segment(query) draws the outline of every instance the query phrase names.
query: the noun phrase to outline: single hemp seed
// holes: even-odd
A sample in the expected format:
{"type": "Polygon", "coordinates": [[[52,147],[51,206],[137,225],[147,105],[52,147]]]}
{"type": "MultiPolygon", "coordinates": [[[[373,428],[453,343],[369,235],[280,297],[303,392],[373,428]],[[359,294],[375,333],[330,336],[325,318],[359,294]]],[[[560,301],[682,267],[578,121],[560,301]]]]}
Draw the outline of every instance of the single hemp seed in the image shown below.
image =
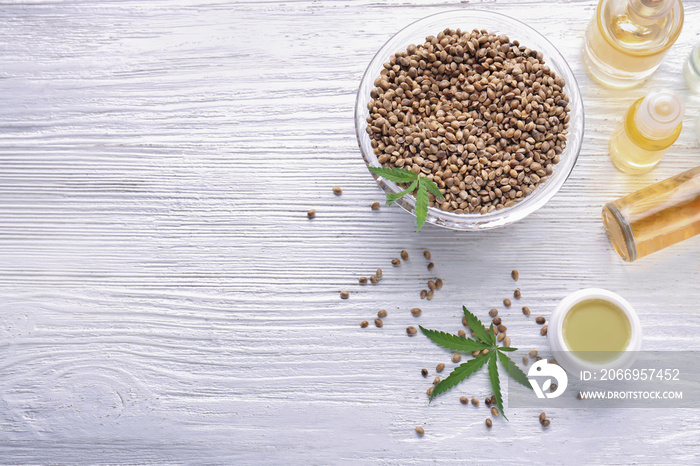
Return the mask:
{"type": "Polygon", "coordinates": [[[368,321],[365,320],[360,323],[361,328],[366,328],[368,325],[368,321]]]}
{"type": "Polygon", "coordinates": [[[396,267],[400,265],[401,264],[401,260],[397,258],[395,258],[391,260],[392,265],[396,267]]]}
{"type": "Polygon", "coordinates": [[[419,308],[414,308],[412,309],[411,310],[411,314],[415,317],[417,317],[421,315],[422,314],[422,310],[419,308]]]}
{"type": "Polygon", "coordinates": [[[519,273],[518,270],[514,270],[516,269],[512,270],[511,275],[514,281],[518,281],[519,277],[519,273]]]}
{"type": "Polygon", "coordinates": [[[332,188],[334,194],[339,196],[340,195],[341,195],[343,191],[342,190],[340,187],[336,186],[332,188]]]}
{"type": "Polygon", "coordinates": [[[380,318],[385,318],[388,314],[386,310],[380,310],[379,312],[378,310],[377,316],[380,318]]]}
{"type": "Polygon", "coordinates": [[[430,260],[431,258],[431,252],[429,250],[425,250],[423,253],[424,256],[426,260],[430,260]]]}
{"type": "Polygon", "coordinates": [[[420,426],[418,426],[414,428],[416,432],[419,436],[423,436],[425,433],[424,428],[420,426]]]}
{"type": "Polygon", "coordinates": [[[461,360],[461,355],[459,354],[454,354],[451,358],[452,362],[455,363],[459,363],[461,360]]]}
{"type": "Polygon", "coordinates": [[[544,325],[540,330],[541,335],[545,336],[546,335],[547,335],[548,326],[546,325],[544,325]]]}
{"type": "Polygon", "coordinates": [[[380,206],[380,204],[379,202],[375,202],[370,205],[371,209],[375,211],[379,210],[380,206]]]}
{"type": "Polygon", "coordinates": [[[523,314],[526,316],[530,316],[531,312],[529,308],[530,307],[524,306],[522,309],[523,314]]]}
{"type": "Polygon", "coordinates": [[[545,319],[543,316],[537,316],[535,320],[537,324],[541,325],[545,323],[546,320],[545,319]]]}
{"type": "Polygon", "coordinates": [[[488,429],[491,429],[492,427],[492,420],[489,418],[488,417],[485,421],[485,424],[488,429]]]}
{"type": "Polygon", "coordinates": [[[316,214],[316,210],[314,209],[310,209],[307,213],[307,217],[310,219],[314,218],[316,214]]]}
{"type": "Polygon", "coordinates": [[[383,327],[383,321],[379,318],[377,318],[374,320],[376,327],[380,328],[383,327]]]}
{"type": "Polygon", "coordinates": [[[414,326],[410,326],[406,328],[406,331],[409,336],[411,336],[416,335],[417,331],[417,330],[414,326]]]}
{"type": "Polygon", "coordinates": [[[421,370],[421,374],[423,377],[427,377],[429,373],[428,369],[426,368],[422,368],[421,370]]]}
{"type": "Polygon", "coordinates": [[[368,281],[367,277],[366,277],[362,276],[364,277],[359,277],[358,280],[360,284],[366,284],[368,281]]]}
{"type": "Polygon", "coordinates": [[[443,363],[439,363],[436,367],[436,371],[438,372],[442,372],[444,370],[445,364],[443,363]]]}
{"type": "Polygon", "coordinates": [[[465,405],[469,403],[469,398],[465,396],[461,396],[460,398],[460,402],[465,405]]]}
{"type": "Polygon", "coordinates": [[[494,317],[496,317],[498,314],[498,310],[494,308],[489,311],[489,316],[494,317]]]}
{"type": "Polygon", "coordinates": [[[432,271],[433,270],[435,265],[433,264],[435,263],[431,262],[427,265],[427,269],[430,271],[432,271]]]}
{"type": "Polygon", "coordinates": [[[511,300],[506,298],[506,299],[503,300],[503,303],[505,307],[511,307],[511,300]]]}
{"type": "Polygon", "coordinates": [[[349,297],[349,292],[347,291],[340,291],[340,298],[343,299],[348,299],[349,297]]]}
{"type": "Polygon", "coordinates": [[[407,251],[406,250],[402,250],[400,254],[401,258],[405,261],[407,261],[409,259],[409,255],[407,251]]]}
{"type": "Polygon", "coordinates": [[[519,299],[521,298],[521,293],[520,289],[516,289],[514,292],[514,298],[519,299]]]}

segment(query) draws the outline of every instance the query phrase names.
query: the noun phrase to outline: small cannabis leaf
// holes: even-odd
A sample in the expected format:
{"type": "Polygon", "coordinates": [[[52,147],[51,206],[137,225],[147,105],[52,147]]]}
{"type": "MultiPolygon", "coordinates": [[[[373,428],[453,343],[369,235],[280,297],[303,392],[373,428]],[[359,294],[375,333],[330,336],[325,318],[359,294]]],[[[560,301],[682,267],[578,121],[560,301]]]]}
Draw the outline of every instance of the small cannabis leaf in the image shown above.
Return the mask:
{"type": "Polygon", "coordinates": [[[417,222],[417,232],[421,229],[426,220],[427,216],[429,200],[429,193],[440,199],[444,199],[443,195],[436,184],[429,178],[420,176],[411,170],[399,168],[371,167],[368,169],[377,175],[394,182],[403,184],[410,183],[409,187],[405,190],[398,193],[386,193],[386,205],[390,205],[405,195],[415,192],[415,211],[417,222]]]}
{"type": "Polygon", "coordinates": [[[503,402],[500,387],[500,381],[497,364],[499,360],[508,375],[526,387],[531,388],[526,375],[505,353],[518,350],[517,349],[498,345],[492,323],[487,330],[478,318],[463,306],[465,320],[477,339],[476,340],[458,336],[439,331],[426,329],[421,326],[421,332],[438,345],[453,351],[470,355],[475,352],[480,352],[475,357],[455,368],[449,376],[434,386],[430,399],[449,390],[476,372],[487,363],[490,381],[496,401],[496,405],[503,417],[507,420],[503,407],[503,402]]]}

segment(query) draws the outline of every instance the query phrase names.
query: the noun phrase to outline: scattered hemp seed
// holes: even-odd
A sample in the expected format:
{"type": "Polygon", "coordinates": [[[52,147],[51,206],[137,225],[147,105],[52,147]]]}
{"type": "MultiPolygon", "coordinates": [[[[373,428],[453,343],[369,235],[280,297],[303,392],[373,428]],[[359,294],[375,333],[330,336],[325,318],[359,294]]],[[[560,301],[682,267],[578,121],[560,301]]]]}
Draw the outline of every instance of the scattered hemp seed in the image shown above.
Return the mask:
{"type": "Polygon", "coordinates": [[[441,378],[438,376],[436,376],[433,381],[433,384],[436,385],[440,382],[441,378]]]}
{"type": "Polygon", "coordinates": [[[480,403],[478,399],[475,397],[474,396],[471,400],[472,405],[476,407],[478,407],[480,403]]]}
{"type": "Polygon", "coordinates": [[[426,260],[430,260],[431,258],[431,252],[428,250],[424,250],[423,254],[426,260]]]}
{"type": "Polygon", "coordinates": [[[366,277],[362,276],[364,277],[359,277],[358,280],[360,284],[366,284],[368,281],[367,277],[366,277]]]}
{"type": "Polygon", "coordinates": [[[443,371],[445,366],[445,364],[444,363],[440,363],[436,366],[436,370],[438,373],[443,371]]]}
{"type": "Polygon", "coordinates": [[[433,270],[435,265],[433,264],[435,263],[431,262],[427,265],[427,269],[430,271],[432,271],[433,270]]]}
{"type": "Polygon", "coordinates": [[[400,265],[401,264],[401,260],[397,258],[395,258],[391,260],[392,265],[394,265],[396,267],[400,265]]]}
{"type": "Polygon", "coordinates": [[[349,294],[348,291],[340,291],[340,298],[343,299],[347,299],[349,298],[349,294]]]}
{"type": "Polygon", "coordinates": [[[438,278],[435,283],[436,283],[436,289],[440,290],[443,286],[443,280],[439,278],[438,278]]]}
{"type": "Polygon", "coordinates": [[[465,396],[461,396],[460,398],[460,402],[465,405],[469,403],[469,398],[465,396]]]}
{"type": "Polygon", "coordinates": [[[506,298],[506,299],[503,300],[503,303],[505,307],[511,307],[511,300],[506,298]]]}
{"type": "Polygon", "coordinates": [[[466,332],[463,330],[459,330],[458,332],[458,336],[463,338],[466,337],[466,332]]]}
{"type": "Polygon", "coordinates": [[[375,275],[377,278],[381,278],[383,276],[383,272],[381,268],[378,268],[375,275]]]}
{"type": "Polygon", "coordinates": [[[494,308],[489,311],[489,316],[494,317],[496,317],[498,314],[498,310],[494,308]]]}
{"type": "Polygon", "coordinates": [[[490,406],[491,405],[491,401],[490,397],[487,397],[485,400],[485,402],[486,406],[490,406]]]}
{"type": "Polygon", "coordinates": [[[307,213],[307,217],[310,219],[314,218],[316,214],[316,210],[314,209],[310,209],[307,213]]]}
{"type": "Polygon", "coordinates": [[[424,428],[420,426],[418,426],[414,428],[416,432],[419,436],[423,436],[425,433],[424,428]]]}
{"type": "Polygon", "coordinates": [[[459,363],[461,360],[461,355],[459,354],[454,354],[451,358],[452,362],[455,363],[459,363]]]}
{"type": "Polygon", "coordinates": [[[400,254],[401,258],[405,261],[407,261],[409,259],[409,255],[407,251],[406,250],[402,250],[400,254]]]}
{"type": "Polygon", "coordinates": [[[436,287],[436,285],[434,281],[433,280],[429,280],[428,282],[428,286],[429,290],[434,290],[436,287]]]}
{"type": "Polygon", "coordinates": [[[431,301],[434,295],[434,290],[430,289],[432,290],[429,290],[426,296],[426,298],[431,301]]]}
{"type": "Polygon", "coordinates": [[[383,327],[383,322],[380,318],[376,318],[374,321],[376,326],[380,328],[383,327]]]}
{"type": "Polygon", "coordinates": [[[512,270],[511,275],[514,281],[518,281],[519,277],[519,273],[518,270],[514,270],[516,269],[512,270]]]}
{"type": "Polygon", "coordinates": [[[510,347],[511,343],[511,341],[510,337],[506,336],[503,342],[504,346],[506,347],[510,347]]]}
{"type": "Polygon", "coordinates": [[[479,355],[480,354],[480,350],[478,350],[473,352],[472,351],[472,356],[475,357],[479,355]]]}
{"type": "Polygon", "coordinates": [[[541,335],[543,335],[543,336],[547,335],[548,326],[546,325],[544,325],[540,330],[541,335]]]}
{"type": "Polygon", "coordinates": [[[342,190],[340,187],[336,186],[332,188],[334,194],[337,195],[341,195],[343,191],[342,190]]]}
{"type": "Polygon", "coordinates": [[[466,317],[462,317],[462,322],[463,326],[468,327],[468,323],[466,319],[466,317]]]}
{"type": "Polygon", "coordinates": [[[542,423],[542,427],[546,428],[547,427],[550,425],[551,421],[549,419],[545,419],[542,423]]]}
{"type": "Polygon", "coordinates": [[[488,429],[491,429],[492,427],[492,420],[489,418],[488,417],[485,421],[485,424],[488,429]]]}
{"type": "Polygon", "coordinates": [[[507,327],[503,324],[501,323],[497,325],[497,327],[499,332],[505,332],[507,331],[507,327]]]}
{"type": "Polygon", "coordinates": [[[406,328],[406,331],[409,336],[412,336],[416,334],[417,333],[417,329],[415,327],[411,326],[410,326],[406,328]]]}
{"type": "Polygon", "coordinates": [[[536,350],[532,350],[528,353],[531,358],[537,357],[536,356],[538,355],[538,351],[536,350]]]}
{"type": "Polygon", "coordinates": [[[553,383],[550,386],[550,392],[552,392],[552,393],[556,391],[558,387],[558,385],[553,383]]]}
{"type": "Polygon", "coordinates": [[[483,349],[482,351],[481,349],[481,354],[484,355],[489,353],[489,349],[483,349]]]}
{"type": "Polygon", "coordinates": [[[545,412],[541,412],[539,416],[539,422],[542,423],[543,423],[546,418],[546,414],[545,412]]]}
{"type": "Polygon", "coordinates": [[[492,415],[492,416],[497,417],[499,414],[498,409],[494,406],[492,406],[490,410],[492,415]]]}
{"type": "Polygon", "coordinates": [[[537,316],[535,320],[537,324],[541,325],[545,323],[546,320],[545,319],[543,316],[537,316]]]}
{"type": "Polygon", "coordinates": [[[502,323],[502,319],[499,317],[494,317],[492,320],[493,324],[496,326],[500,325],[502,323]]]}
{"type": "Polygon", "coordinates": [[[529,365],[529,360],[527,356],[523,356],[522,359],[522,361],[525,366],[529,365]]]}
{"type": "Polygon", "coordinates": [[[420,291],[420,297],[421,299],[425,299],[427,296],[428,291],[424,289],[420,291]]]}
{"type": "Polygon", "coordinates": [[[429,373],[428,369],[426,368],[422,368],[421,370],[421,374],[423,377],[427,377],[429,373]]]}
{"type": "Polygon", "coordinates": [[[530,307],[524,306],[522,309],[522,313],[526,316],[530,316],[531,312],[529,308],[530,307]]]}
{"type": "Polygon", "coordinates": [[[371,275],[369,279],[372,284],[375,284],[379,282],[379,278],[375,275],[371,275]]]}
{"type": "Polygon", "coordinates": [[[433,392],[434,386],[433,388],[432,386],[428,388],[426,392],[428,396],[431,396],[433,392]]]}
{"type": "Polygon", "coordinates": [[[378,310],[377,316],[380,318],[385,318],[388,314],[386,310],[380,310],[379,312],[378,310]]]}
{"type": "Polygon", "coordinates": [[[375,211],[379,210],[380,206],[380,204],[379,202],[375,202],[371,204],[371,209],[375,211]]]}
{"type": "Polygon", "coordinates": [[[366,328],[368,325],[369,324],[368,321],[365,320],[360,323],[361,328],[366,328]]]}
{"type": "Polygon", "coordinates": [[[514,292],[514,298],[519,299],[521,298],[521,291],[520,289],[516,289],[514,292]]]}
{"type": "Polygon", "coordinates": [[[411,310],[411,314],[415,317],[417,317],[421,315],[422,314],[422,310],[419,308],[414,308],[412,309],[411,310]]]}
{"type": "Polygon", "coordinates": [[[499,333],[497,337],[497,341],[499,341],[499,342],[503,340],[506,336],[506,334],[504,333],[499,333]]]}
{"type": "Polygon", "coordinates": [[[535,358],[536,362],[542,360],[543,358],[539,356],[538,356],[535,358]]]}

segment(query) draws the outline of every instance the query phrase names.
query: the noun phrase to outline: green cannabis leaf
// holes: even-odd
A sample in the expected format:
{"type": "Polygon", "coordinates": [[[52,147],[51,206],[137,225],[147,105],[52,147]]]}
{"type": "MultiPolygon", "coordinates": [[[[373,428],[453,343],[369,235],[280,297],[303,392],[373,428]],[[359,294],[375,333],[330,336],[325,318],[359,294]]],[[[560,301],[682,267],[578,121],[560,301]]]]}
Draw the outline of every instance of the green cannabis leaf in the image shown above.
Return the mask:
{"type": "Polygon", "coordinates": [[[508,375],[526,387],[531,388],[526,375],[505,353],[518,350],[517,349],[498,345],[492,323],[487,329],[478,318],[463,306],[465,319],[469,327],[474,333],[476,340],[435,330],[426,329],[420,326],[421,332],[436,344],[452,351],[471,355],[478,350],[479,354],[454,369],[449,376],[434,386],[430,399],[449,390],[476,372],[487,363],[489,376],[497,407],[502,416],[507,420],[504,410],[497,364],[499,360],[508,375]]]}
{"type": "Polygon", "coordinates": [[[434,388],[430,398],[431,400],[439,394],[447,391],[474,373],[484,365],[489,359],[489,354],[484,355],[480,355],[460,365],[452,371],[448,377],[438,383],[434,388]]]}
{"type": "Polygon", "coordinates": [[[420,176],[411,170],[400,168],[370,167],[367,168],[377,175],[394,182],[403,184],[410,183],[409,187],[405,190],[398,193],[386,193],[386,205],[390,205],[405,195],[415,192],[415,211],[417,222],[417,232],[421,229],[426,220],[427,216],[429,200],[429,193],[440,199],[444,199],[443,195],[434,181],[426,177],[420,176]]]}

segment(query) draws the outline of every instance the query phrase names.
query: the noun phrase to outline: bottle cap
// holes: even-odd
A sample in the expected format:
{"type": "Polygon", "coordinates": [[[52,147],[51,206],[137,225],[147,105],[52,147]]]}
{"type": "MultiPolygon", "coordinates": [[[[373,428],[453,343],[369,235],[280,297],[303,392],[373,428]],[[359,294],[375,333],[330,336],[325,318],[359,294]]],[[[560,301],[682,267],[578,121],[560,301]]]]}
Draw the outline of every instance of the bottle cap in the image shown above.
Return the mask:
{"type": "Polygon", "coordinates": [[[684,103],[679,94],[674,91],[669,90],[653,91],[645,97],[641,103],[635,115],[635,123],[641,133],[652,139],[660,139],[668,136],[681,124],[685,108],[684,103]]]}

